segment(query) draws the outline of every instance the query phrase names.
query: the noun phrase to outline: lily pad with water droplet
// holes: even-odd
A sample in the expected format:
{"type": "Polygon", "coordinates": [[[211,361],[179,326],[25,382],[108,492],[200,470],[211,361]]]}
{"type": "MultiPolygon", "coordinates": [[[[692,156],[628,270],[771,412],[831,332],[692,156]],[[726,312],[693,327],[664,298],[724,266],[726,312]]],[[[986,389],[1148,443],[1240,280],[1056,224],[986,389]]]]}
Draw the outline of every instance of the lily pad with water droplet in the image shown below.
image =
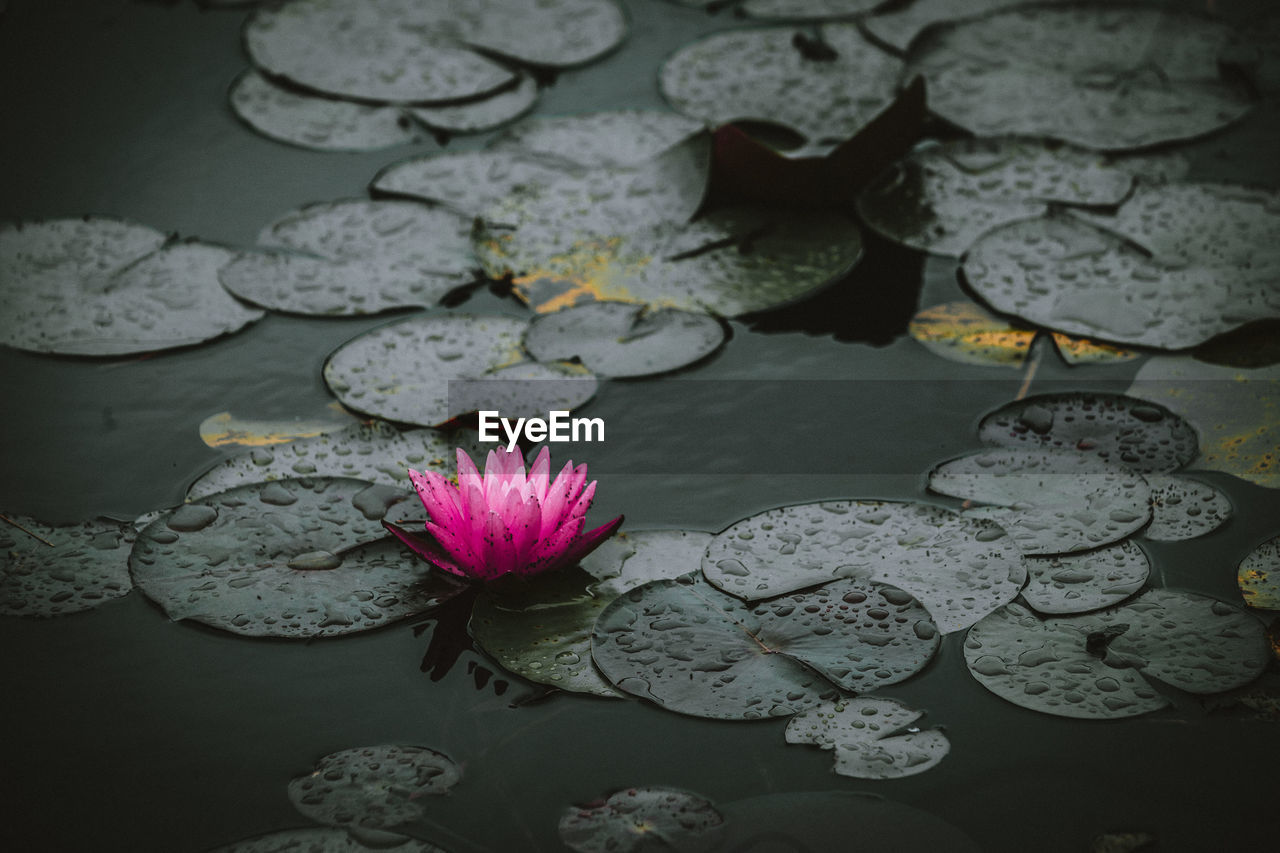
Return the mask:
{"type": "Polygon", "coordinates": [[[1003,224],[1047,214],[1050,204],[1085,205],[1115,205],[1123,201],[1132,186],[1132,175],[1095,153],[1065,145],[1018,138],[962,139],[919,149],[881,175],[858,196],[858,209],[867,225],[896,242],[939,255],[958,257],[984,233],[1003,224]]]}
{"type": "Polygon", "coordinates": [[[1226,25],[1198,15],[1147,8],[1100,3],[1065,6],[1034,5],[936,26],[911,43],[903,79],[925,76],[931,111],[959,126],[981,136],[1016,135],[1049,137],[1100,150],[1134,149],[1205,135],[1243,117],[1254,105],[1247,92],[1220,68],[1220,60],[1241,50],[1239,38],[1226,25]]]}
{"type": "Polygon", "coordinates": [[[375,483],[409,488],[408,469],[433,470],[447,477],[453,475],[456,463],[455,448],[460,446],[472,455],[484,453],[473,432],[457,435],[426,429],[402,431],[386,423],[376,422],[368,425],[357,423],[340,430],[268,447],[258,447],[224,460],[200,476],[188,489],[187,499],[192,500],[251,483],[305,476],[348,477],[375,483]]]}
{"type": "Polygon", "coordinates": [[[786,742],[792,744],[812,744],[835,752],[835,772],[840,775],[865,779],[889,779],[915,775],[936,766],[950,750],[949,741],[941,731],[934,729],[921,731],[914,724],[925,715],[894,700],[874,698],[855,698],[824,705],[801,712],[790,719],[785,730],[786,742]]]}
{"type": "Polygon", "coordinates": [[[929,611],[939,630],[949,632],[965,628],[1017,595],[1027,577],[1018,551],[1000,528],[989,522],[964,518],[945,508],[921,504],[874,501],[828,501],[780,507],[741,520],[714,537],[702,560],[703,575],[717,588],[750,602],[846,578],[887,583],[916,597],[929,611]]]}
{"type": "Polygon", "coordinates": [[[602,802],[567,809],[560,819],[559,834],[564,845],[579,853],[633,853],[660,848],[691,853],[713,850],[721,838],[724,819],[711,802],[695,794],[671,788],[645,787],[624,789],[615,793],[602,802]]]}
{"type": "Polygon", "coordinates": [[[718,321],[705,315],[674,309],[645,310],[643,306],[617,302],[593,302],[535,317],[531,322],[523,343],[532,356],[542,361],[578,359],[596,374],[618,377],[642,376],[672,371],[701,360],[719,348],[724,339],[724,330],[718,321]]]}
{"type": "Polygon", "coordinates": [[[1024,560],[1029,579],[1022,593],[1023,599],[1036,611],[1046,614],[1082,613],[1117,604],[1143,587],[1150,574],[1150,560],[1142,549],[1129,540],[1089,551],[1048,557],[1027,556],[1024,560]]]}
{"type": "Polygon", "coordinates": [[[518,151],[471,151],[412,158],[387,167],[376,175],[370,188],[375,195],[409,198],[446,204],[468,215],[476,216],[486,209],[529,187],[545,185],[563,177],[566,171],[560,165],[537,159],[518,151]]]}
{"type": "Polygon", "coordinates": [[[389,505],[407,496],[403,491],[352,479],[318,477],[249,484],[188,503],[154,521],[140,533],[129,561],[135,584],[174,620],[188,619],[241,635],[298,638],[333,636],[373,629],[425,610],[457,591],[456,583],[436,572],[387,535],[379,522],[389,505]]]}
{"type": "Polygon", "coordinates": [[[456,212],[405,201],[348,200],[310,205],[284,215],[263,229],[258,242],[269,251],[246,253],[222,269],[220,276],[225,287],[240,297],[274,310],[306,314],[345,315],[368,314],[405,307],[431,307],[450,291],[472,280],[475,261],[470,250],[470,222],[456,212]]]}
{"type": "Polygon", "coordinates": [[[408,108],[409,114],[426,126],[441,131],[460,134],[477,133],[493,129],[513,121],[533,109],[538,99],[539,92],[537,82],[529,74],[522,74],[515,85],[478,100],[462,104],[408,108]]]}
{"type": "Polygon", "coordinates": [[[1237,579],[1245,602],[1248,606],[1259,609],[1280,610],[1280,537],[1275,537],[1262,543],[1250,552],[1239,565],[1237,579]]]}
{"type": "Polygon", "coordinates": [[[1123,539],[1145,526],[1150,519],[1150,488],[1140,473],[1084,454],[1050,451],[997,450],[960,457],[941,464],[929,473],[929,488],[935,492],[990,506],[968,510],[965,515],[992,520],[1005,529],[1023,554],[1052,555],[1097,548],[1123,539]]]}
{"type": "Polygon", "coordinates": [[[822,156],[862,129],[894,101],[902,62],[866,41],[854,24],[837,23],[820,26],[817,39],[789,27],[756,28],[717,33],[682,48],[665,63],[659,75],[662,93],[676,110],[714,125],[748,121],[778,125],[803,135],[806,144],[787,153],[792,156],[822,156]]]}
{"type": "Polygon", "coordinates": [[[704,130],[701,123],[672,112],[627,109],[601,111],[569,115],[535,117],[504,132],[490,146],[492,153],[514,153],[563,161],[587,168],[640,166],[704,130]]]}
{"type": "Polygon", "coordinates": [[[786,716],[838,697],[833,684],[850,691],[866,691],[901,681],[923,668],[939,645],[938,630],[923,607],[900,589],[858,581],[838,580],[820,588],[780,597],[754,606],[719,591],[698,577],[651,582],[618,596],[601,614],[593,630],[592,649],[598,668],[616,687],[676,712],[707,718],[744,720],[786,716]]]}
{"type": "Polygon", "coordinates": [[[396,853],[448,853],[434,844],[414,839],[407,839],[391,848],[382,843],[375,846],[365,845],[343,829],[313,827],[301,829],[282,830],[250,838],[215,848],[209,853],[364,853],[375,850],[392,850],[396,853]]]}
{"type": "Polygon", "coordinates": [[[1193,465],[1198,469],[1219,470],[1268,488],[1280,488],[1280,365],[1253,369],[1225,367],[1204,363],[1189,356],[1169,357],[1151,357],[1139,370],[1126,394],[1166,406],[1194,425],[1199,434],[1200,455],[1193,465]]]}
{"type": "Polygon", "coordinates": [[[12,616],[49,617],[84,611],[126,594],[133,588],[128,569],[128,552],[134,540],[134,531],[130,525],[101,520],[65,525],[52,525],[22,516],[0,515],[0,614],[12,616]]]}
{"type": "Polygon", "coordinates": [[[965,641],[965,659],[972,674],[988,690],[1021,707],[1067,717],[1090,719],[1119,719],[1164,708],[1168,701],[1150,684],[1151,679],[1191,693],[1208,694],[1240,687],[1257,677],[1268,664],[1270,654],[1261,623],[1240,609],[1199,594],[1155,588],[1124,605],[1095,613],[1042,620],[1018,604],[1010,604],[972,627],[965,641]]]}
{"type": "Polygon", "coordinates": [[[1134,397],[1105,393],[1071,392],[1032,396],[1011,402],[984,417],[979,426],[979,438],[985,444],[1001,447],[1081,453],[1145,473],[1169,472],[1187,465],[1197,455],[1197,436],[1193,427],[1168,409],[1134,397]]]}
{"type": "Polygon", "coordinates": [[[327,151],[372,151],[416,142],[425,135],[423,129],[406,119],[399,108],[356,103],[296,91],[275,83],[251,68],[236,79],[229,93],[229,102],[236,115],[258,133],[273,139],[308,149],[327,151]]]}
{"type": "Polygon", "coordinates": [[[262,317],[262,312],[243,305],[221,288],[216,271],[235,257],[234,251],[198,242],[172,242],[156,230],[110,218],[87,217],[0,225],[0,343],[37,352],[95,356],[116,356],[191,345],[230,333],[262,317]]]}
{"type": "Polygon", "coordinates": [[[886,5],[887,0],[746,0],[736,7],[748,17],[765,20],[799,21],[804,20],[826,20],[852,17],[868,12],[881,5],[886,5]]]}
{"type": "Polygon", "coordinates": [[[289,799],[304,816],[327,825],[376,830],[394,829],[422,818],[431,806],[431,798],[446,794],[461,780],[462,772],[452,759],[440,752],[419,746],[393,744],[343,750],[323,757],[312,773],[292,780],[288,787],[289,799]]]}
{"type": "Polygon", "coordinates": [[[597,670],[591,656],[591,632],[599,614],[616,596],[651,580],[678,577],[695,571],[711,534],[679,530],[620,532],[583,560],[583,571],[560,572],[512,590],[483,589],[473,607],[469,630],[479,646],[502,667],[529,680],[566,690],[610,697],[623,697],[597,670]]]}
{"type": "Polygon", "coordinates": [[[1152,522],[1143,533],[1148,539],[1160,541],[1179,541],[1208,534],[1226,522],[1233,513],[1232,505],[1226,495],[1210,484],[1184,477],[1156,475],[1148,475],[1147,479],[1152,491],[1152,522]]]}
{"type": "MultiPolygon", "coordinates": [[[[864,18],[860,22],[864,30],[877,40],[899,51],[905,52],[913,38],[931,24],[978,16],[1019,4],[1018,0],[912,0],[905,4],[894,3],[887,10],[864,18]]],[[[1036,0],[1040,4],[1080,2],[1078,0],[1036,0]]]]}
{"type": "Polygon", "coordinates": [[[588,400],[595,393],[596,381],[589,373],[526,361],[520,345],[528,322],[514,317],[459,314],[442,314],[415,317],[383,326],[349,341],[328,357],[323,376],[331,391],[349,408],[392,421],[435,427],[471,410],[495,409],[507,416],[545,416],[550,408],[570,409],[588,400]]]}

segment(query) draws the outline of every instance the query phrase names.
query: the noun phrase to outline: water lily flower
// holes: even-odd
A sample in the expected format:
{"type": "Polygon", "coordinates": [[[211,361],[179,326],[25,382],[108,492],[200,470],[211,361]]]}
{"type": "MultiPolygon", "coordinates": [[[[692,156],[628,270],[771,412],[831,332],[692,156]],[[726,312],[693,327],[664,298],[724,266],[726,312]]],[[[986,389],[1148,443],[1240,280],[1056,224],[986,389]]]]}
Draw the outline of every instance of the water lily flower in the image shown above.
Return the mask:
{"type": "Polygon", "coordinates": [[[567,463],[553,481],[550,477],[550,450],[544,447],[526,474],[522,455],[499,448],[489,452],[483,477],[465,450],[457,449],[457,486],[436,472],[409,470],[409,475],[430,517],[425,526],[430,538],[410,533],[384,521],[386,528],[427,561],[445,571],[461,577],[488,581],[508,574],[533,575],[575,564],[617,530],[623,519],[622,515],[584,534],[585,516],[595,495],[596,481],[586,484],[587,466],[567,463]]]}

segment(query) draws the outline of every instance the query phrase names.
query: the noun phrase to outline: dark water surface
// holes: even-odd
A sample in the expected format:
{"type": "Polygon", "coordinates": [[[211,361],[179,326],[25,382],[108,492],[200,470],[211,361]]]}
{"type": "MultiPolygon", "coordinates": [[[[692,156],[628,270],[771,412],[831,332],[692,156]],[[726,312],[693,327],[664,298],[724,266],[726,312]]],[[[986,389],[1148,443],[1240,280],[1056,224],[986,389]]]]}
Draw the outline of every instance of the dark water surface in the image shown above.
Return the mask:
{"type": "MultiPolygon", "coordinates": [[[[427,837],[454,850],[561,850],[555,827],[564,809],[629,785],[685,787],[719,803],[781,791],[865,791],[933,813],[992,851],[1081,850],[1101,831],[1154,831],[1162,851],[1275,849],[1277,726],[1236,715],[1206,713],[1199,699],[1179,694],[1168,710],[1119,723],[1076,721],[1026,711],[992,696],[967,674],[957,633],[922,674],[889,691],[947,729],[953,752],[933,771],[897,781],[865,782],[832,775],[830,753],[782,744],[783,721],[734,724],[681,717],[644,704],[566,695],[512,708],[535,691],[517,681],[501,696],[475,675],[490,664],[470,651],[438,682],[418,669],[431,635],[401,624],[366,635],[308,643],[248,640],[168,620],[138,592],[89,613],[45,621],[0,619],[4,800],[0,832],[15,850],[196,850],[307,822],[286,799],[285,786],[333,750],[382,743],[415,743],[444,751],[464,766],[464,782],[433,806],[427,837]]],[[[832,497],[925,499],[923,476],[931,465],[976,446],[976,420],[1017,393],[1020,373],[946,363],[901,334],[920,297],[920,259],[872,245],[875,276],[856,274],[816,310],[797,309],[765,331],[737,323],[724,351],[675,379],[608,382],[583,414],[606,418],[610,440],[580,453],[601,480],[595,517],[626,513],[628,528],[683,527],[715,531],[767,506],[832,497]]],[[[359,195],[380,166],[439,146],[429,143],[370,154],[315,154],[268,141],[240,126],[225,105],[225,89],[245,64],[238,46],[241,11],[199,12],[194,5],[93,0],[12,0],[0,22],[1,220],[107,213],[214,241],[250,245],[262,224],[302,203],[359,195]]],[[[189,350],[131,359],[85,360],[0,351],[0,398],[3,402],[0,508],[55,521],[105,513],[124,518],[179,502],[192,479],[225,454],[201,443],[198,425],[220,410],[251,418],[317,416],[331,400],[319,376],[324,357],[337,345],[388,318],[329,320],[271,316],[240,334],[189,350]]],[[[562,75],[538,107],[541,114],[661,104],[654,82],[660,60],[687,40],[732,22],[654,0],[631,0],[633,35],[608,61],[562,75]]],[[[1207,538],[1180,543],[1144,543],[1164,584],[1239,601],[1234,566],[1255,543],[1278,532],[1280,494],[1216,473],[1201,473],[1235,503],[1235,518],[1207,538]]],[[[1269,101],[1241,126],[1190,147],[1195,177],[1277,184],[1277,105],[1269,101]]],[[[1073,370],[1049,358],[1032,390],[1109,382],[1122,391],[1137,363],[1073,370]]],[[[461,310],[524,312],[482,288],[461,310]]],[[[1240,22],[1264,4],[1218,3],[1240,22]]],[[[932,284],[929,304],[960,290],[946,279],[932,284]]],[[[453,140],[450,151],[477,147],[484,137],[453,140]]]]}

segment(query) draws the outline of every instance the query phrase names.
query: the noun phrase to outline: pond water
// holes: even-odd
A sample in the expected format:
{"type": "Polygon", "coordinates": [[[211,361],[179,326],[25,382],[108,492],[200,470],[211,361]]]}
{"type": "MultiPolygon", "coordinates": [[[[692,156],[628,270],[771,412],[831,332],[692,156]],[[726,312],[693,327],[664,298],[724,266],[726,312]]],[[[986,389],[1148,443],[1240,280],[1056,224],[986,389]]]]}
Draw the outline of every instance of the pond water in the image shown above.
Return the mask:
{"type": "MultiPolygon", "coordinates": [[[[832,775],[830,753],[783,743],[785,720],[733,723],[682,717],[649,704],[564,694],[546,696],[467,648],[448,670],[423,671],[435,623],[402,623],[363,635],[311,642],[251,640],[168,619],[138,592],[89,612],[51,620],[0,619],[7,797],[0,833],[11,849],[201,850],[270,831],[309,825],[286,797],[287,784],[335,750],[382,743],[420,744],[446,753],[463,768],[463,782],[427,808],[428,822],[413,832],[450,850],[560,850],[556,824],[565,809],[634,785],[692,790],[718,804],[786,792],[857,791],[916,809],[950,824],[987,851],[1084,850],[1100,832],[1151,832],[1163,851],[1273,849],[1278,828],[1271,802],[1280,737],[1275,726],[1240,713],[1211,713],[1201,699],[1171,690],[1172,707],[1134,719],[1103,722],[1057,718],[1007,704],[980,686],[964,667],[961,633],[948,635],[926,671],[885,693],[927,713],[926,724],[945,728],[953,750],[935,769],[906,779],[872,782],[832,775]]],[[[1019,394],[1023,373],[943,361],[904,334],[916,308],[962,296],[950,268],[870,237],[866,259],[850,278],[804,304],[732,325],[731,339],[714,357],[674,377],[606,382],[583,413],[606,419],[608,441],[573,448],[600,482],[593,520],[625,513],[627,529],[678,527],[714,532],[770,506],[831,498],[910,499],[956,506],[960,502],[925,493],[925,473],[941,461],[977,448],[977,420],[1019,394]]],[[[216,242],[249,246],[263,223],[306,202],[361,196],[378,168],[440,146],[424,143],[367,154],[324,154],[280,145],[247,131],[225,107],[225,89],[246,64],[238,44],[244,10],[201,10],[190,2],[11,0],[0,22],[0,85],[5,121],[0,221],[107,213],[216,242]]],[[[315,319],[271,314],[245,331],[198,347],[137,358],[76,359],[0,349],[0,399],[5,400],[0,508],[51,521],[107,515],[123,519],[180,503],[191,480],[236,448],[212,449],[200,440],[200,423],[219,412],[261,420],[321,417],[332,400],[319,372],[332,349],[389,318],[315,319]]],[[[684,43],[733,21],[657,0],[630,0],[632,36],[599,64],[562,73],[545,92],[538,114],[663,105],[653,80],[663,59],[684,43]]],[[[1198,473],[1232,499],[1233,520],[1209,537],[1177,543],[1147,542],[1157,583],[1239,602],[1234,566],[1255,544],[1278,533],[1280,493],[1216,472],[1198,473]]],[[[1184,148],[1194,178],[1279,185],[1275,96],[1237,127],[1184,148]]],[[[782,840],[752,850],[863,849],[915,849],[944,851],[919,818],[885,807],[885,822],[804,847],[782,840]]],[[[1030,390],[1125,390],[1141,361],[1072,368],[1048,354],[1030,390]]],[[[522,305],[481,288],[461,309],[524,315],[522,305]]],[[[1218,2],[1219,12],[1248,24],[1265,4],[1218,2]]],[[[449,151],[480,147],[482,136],[453,138],[449,151]]],[[[819,808],[813,821],[847,828],[819,808]]],[[[1274,665],[1260,686],[1276,689],[1274,665]]]]}

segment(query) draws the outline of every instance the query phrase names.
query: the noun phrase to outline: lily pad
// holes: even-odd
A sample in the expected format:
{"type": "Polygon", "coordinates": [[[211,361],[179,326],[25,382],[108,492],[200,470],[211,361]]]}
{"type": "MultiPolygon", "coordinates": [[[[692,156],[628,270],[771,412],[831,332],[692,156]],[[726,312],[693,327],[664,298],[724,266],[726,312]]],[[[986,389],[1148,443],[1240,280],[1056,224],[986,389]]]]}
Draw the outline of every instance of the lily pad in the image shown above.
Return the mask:
{"type": "Polygon", "coordinates": [[[205,418],[199,428],[200,439],[209,447],[261,447],[285,443],[301,438],[309,438],[338,431],[354,425],[359,421],[337,402],[329,404],[321,413],[307,417],[299,417],[291,419],[259,419],[241,418],[228,411],[220,412],[205,418]]]}
{"type": "Polygon", "coordinates": [[[583,560],[583,571],[559,572],[514,590],[484,589],[473,606],[469,630],[479,646],[503,668],[529,680],[565,690],[611,697],[623,697],[597,670],[591,656],[591,632],[599,614],[617,595],[652,580],[677,577],[695,571],[711,535],[702,532],[677,530],[641,531],[618,533],[583,560]]]}
{"type": "Polygon", "coordinates": [[[405,492],[352,479],[310,478],[250,484],[188,503],[154,521],[140,533],[129,561],[135,584],[174,620],[188,619],[241,635],[298,638],[333,636],[372,629],[425,610],[456,591],[457,586],[386,535],[379,521],[391,503],[404,498],[405,492]]]}
{"type": "Polygon", "coordinates": [[[1150,475],[1146,478],[1152,490],[1152,522],[1143,533],[1148,539],[1160,541],[1180,541],[1208,534],[1226,522],[1233,513],[1231,502],[1225,494],[1212,485],[1185,477],[1150,475]]]}
{"type": "Polygon", "coordinates": [[[1241,53],[1241,42],[1228,26],[1199,15],[1104,3],[1088,5],[1033,5],[932,27],[910,45],[903,80],[924,76],[932,112],[979,136],[1017,135],[1049,137],[1100,150],[1134,149],[1205,135],[1243,117],[1252,107],[1251,97],[1220,69],[1220,60],[1241,53]]]}
{"type": "Polygon", "coordinates": [[[639,166],[704,130],[701,123],[676,113],[651,110],[608,110],[573,115],[536,117],[506,131],[490,145],[492,153],[520,153],[525,155],[563,161],[587,168],[639,166]]]}
{"type": "Polygon", "coordinates": [[[844,690],[867,691],[906,679],[925,666],[939,644],[938,630],[923,607],[901,589],[841,579],[826,586],[752,606],[721,592],[697,577],[649,582],[616,598],[598,618],[591,645],[597,666],[616,687],[676,712],[707,718],[748,720],[790,715],[838,697],[833,683],[844,690]]]}
{"type": "Polygon", "coordinates": [[[889,169],[858,195],[858,210],[868,225],[893,241],[942,256],[960,257],[983,233],[1010,222],[1037,217],[1049,211],[1050,204],[1087,205],[1116,205],[1125,199],[1132,185],[1132,175],[1095,153],[1065,145],[1015,138],[960,140],[921,148],[889,169]]]}
{"type": "Polygon", "coordinates": [[[1216,693],[1242,686],[1257,677],[1269,662],[1270,654],[1261,623],[1237,607],[1194,593],[1157,589],[1148,591],[1130,603],[1096,613],[1041,620],[1020,605],[1010,604],[973,626],[965,641],[965,657],[970,671],[983,686],[1010,702],[1033,710],[1073,718],[1116,720],[1160,709],[1168,703],[1148,681],[1152,679],[1194,694],[1216,693]]]}
{"type": "Polygon", "coordinates": [[[245,46],[254,63],[269,76],[282,78],[303,88],[361,101],[414,103],[459,100],[487,94],[512,83],[515,73],[483,54],[495,53],[535,65],[570,66],[585,63],[607,52],[624,38],[627,26],[621,8],[610,0],[439,0],[298,0],[260,9],[250,19],[245,30],[245,46]]]}
{"type": "Polygon", "coordinates": [[[1129,468],[1113,465],[1083,454],[1050,451],[997,450],[960,457],[941,464],[929,474],[929,488],[935,492],[990,506],[967,511],[967,515],[993,520],[1002,527],[1024,554],[1053,555],[1096,548],[1123,539],[1145,526],[1150,519],[1150,489],[1142,475],[1129,468]]]}
{"type": "Polygon", "coordinates": [[[0,344],[40,352],[95,356],[115,356],[191,345],[233,332],[262,317],[262,312],[242,305],[219,285],[216,271],[236,256],[231,250],[209,244],[170,241],[157,230],[101,216],[0,225],[0,344]]]}
{"type": "Polygon", "coordinates": [[[229,92],[230,106],[237,116],[258,133],[278,141],[305,148],[324,151],[372,151],[416,142],[424,136],[423,130],[407,119],[399,108],[356,103],[294,91],[271,81],[251,68],[239,76],[229,92]]]}
{"type": "Polygon", "coordinates": [[[766,20],[825,20],[857,16],[887,3],[887,0],[747,0],[736,7],[749,17],[766,20]]]}
{"type": "Polygon", "coordinates": [[[1056,345],[1059,354],[1068,365],[1097,364],[1107,364],[1133,360],[1139,357],[1139,352],[1087,338],[1069,336],[1060,332],[1052,332],[1050,336],[1056,345]]]}
{"type": "Polygon", "coordinates": [[[323,375],[331,391],[348,407],[387,420],[431,426],[442,425],[457,415],[482,408],[500,410],[507,417],[533,415],[545,417],[550,408],[571,409],[594,395],[597,383],[590,374],[525,361],[520,343],[528,323],[514,317],[441,314],[411,318],[383,326],[353,339],[329,356],[323,375]],[[510,370],[511,366],[541,369],[528,381],[510,370]],[[460,380],[494,380],[487,390],[484,382],[461,382],[460,380]]]}
{"type": "Polygon", "coordinates": [[[1018,328],[991,314],[972,302],[957,301],[938,305],[922,310],[913,317],[908,327],[908,333],[929,350],[950,360],[966,364],[989,365],[1021,368],[1038,333],[1033,329],[1018,328]]]}
{"type": "Polygon", "coordinates": [[[51,525],[27,517],[3,515],[0,519],[0,614],[11,616],[48,617],[84,611],[126,594],[133,588],[128,569],[128,552],[134,540],[132,525],[101,520],[69,525],[51,525]]]}
{"type": "MultiPolygon", "coordinates": [[[[860,22],[864,29],[875,39],[899,51],[905,52],[913,38],[931,24],[978,16],[1020,4],[1020,0],[912,0],[905,4],[893,3],[889,10],[864,18],[860,22]]],[[[1040,4],[1080,2],[1078,0],[1035,0],[1040,4]]]]}
{"type": "Polygon", "coordinates": [[[443,203],[470,216],[476,216],[486,209],[528,188],[546,185],[563,177],[565,172],[562,166],[533,158],[521,152],[473,151],[417,157],[388,166],[376,175],[370,188],[374,194],[443,203]]]}
{"type": "Polygon", "coordinates": [[[454,105],[423,107],[413,107],[408,110],[409,114],[426,126],[441,131],[460,134],[477,133],[493,129],[513,121],[533,109],[538,99],[539,91],[536,81],[529,74],[522,74],[515,85],[477,101],[454,105]]]}
{"type": "Polygon", "coordinates": [[[447,853],[443,849],[429,843],[415,839],[407,839],[391,848],[383,844],[368,846],[355,839],[346,830],[326,827],[313,827],[300,829],[283,830],[249,838],[213,849],[210,853],[363,853],[374,850],[392,850],[396,853],[447,853]]]}
{"type": "Polygon", "coordinates": [[[750,602],[846,578],[887,583],[916,597],[929,611],[939,630],[945,633],[965,628],[1017,595],[1027,577],[1018,551],[1000,528],[989,522],[965,518],[945,508],[921,504],[874,501],[828,501],[780,507],[739,521],[715,537],[702,559],[703,575],[717,588],[750,602]]]}
{"type": "Polygon", "coordinates": [[[1222,471],[1265,487],[1280,489],[1280,366],[1252,369],[1224,367],[1201,362],[1189,356],[1150,358],[1139,370],[1126,394],[1166,406],[1195,426],[1200,438],[1200,454],[1194,468],[1222,471]]]}
{"type": "Polygon", "coordinates": [[[559,834],[564,845],[580,853],[631,853],[652,849],[655,843],[667,849],[693,853],[714,848],[720,837],[724,819],[711,802],[695,794],[671,788],[647,787],[621,790],[601,802],[568,809],[560,819],[559,834]]]}
{"type": "Polygon", "coordinates": [[[245,484],[304,476],[346,477],[393,486],[410,487],[408,469],[433,470],[445,476],[453,476],[456,463],[455,448],[460,446],[473,455],[483,451],[473,432],[460,437],[427,429],[401,431],[386,423],[376,422],[368,425],[356,423],[341,430],[268,447],[257,447],[227,459],[202,474],[188,489],[187,500],[193,500],[245,484]]]}
{"type": "Polygon", "coordinates": [[[543,361],[577,359],[596,374],[618,377],[633,377],[672,371],[701,360],[719,348],[724,339],[724,329],[718,321],[705,315],[674,309],[645,310],[643,306],[616,302],[593,302],[535,317],[531,322],[524,341],[525,348],[536,358],[543,361]]]}
{"type": "Polygon", "coordinates": [[[791,156],[823,156],[860,130],[895,100],[902,62],[866,41],[855,24],[837,23],[821,25],[814,40],[790,27],[757,28],[716,33],[682,48],[665,63],[660,73],[660,88],[674,109],[714,126],[745,121],[780,125],[804,136],[805,145],[785,153],[791,156]]]}
{"type": "Polygon", "coordinates": [[[789,720],[784,734],[788,744],[812,744],[835,752],[835,772],[839,775],[865,779],[890,779],[915,775],[936,766],[950,750],[949,741],[941,731],[934,729],[921,731],[914,725],[925,715],[894,700],[874,698],[855,698],[817,707],[797,714],[789,720]]]}
{"type": "Polygon", "coordinates": [[[1027,557],[1024,562],[1030,579],[1021,594],[1028,605],[1040,613],[1049,614],[1083,613],[1117,604],[1143,587],[1150,574],[1150,560],[1142,549],[1129,540],[1090,551],[1049,557],[1027,557]]]}
{"type": "Polygon", "coordinates": [[[246,253],[222,269],[220,277],[227,289],[244,299],[272,309],[304,314],[347,315],[376,313],[397,308],[435,305],[446,293],[472,280],[475,262],[470,249],[470,222],[456,212],[405,201],[350,200],[310,205],[282,217],[264,228],[258,239],[262,246],[281,250],[246,253]]]}
{"type": "Polygon", "coordinates": [[[1270,610],[1280,610],[1280,536],[1264,541],[1253,550],[1241,561],[1238,571],[1238,583],[1245,602],[1249,607],[1270,610]]]}
{"type": "Polygon", "coordinates": [[[303,815],[322,824],[378,830],[393,829],[420,819],[426,812],[431,797],[447,794],[461,779],[462,771],[447,755],[424,747],[405,745],[379,745],[336,752],[322,758],[312,773],[292,780],[288,787],[289,799],[303,815]]]}
{"type": "Polygon", "coordinates": [[[985,416],[978,427],[979,438],[985,444],[1000,447],[1080,453],[1146,473],[1170,472],[1186,465],[1197,455],[1197,438],[1194,428],[1167,408],[1133,397],[1104,393],[1072,392],[1068,393],[1037,395],[1014,401],[985,416]]]}

